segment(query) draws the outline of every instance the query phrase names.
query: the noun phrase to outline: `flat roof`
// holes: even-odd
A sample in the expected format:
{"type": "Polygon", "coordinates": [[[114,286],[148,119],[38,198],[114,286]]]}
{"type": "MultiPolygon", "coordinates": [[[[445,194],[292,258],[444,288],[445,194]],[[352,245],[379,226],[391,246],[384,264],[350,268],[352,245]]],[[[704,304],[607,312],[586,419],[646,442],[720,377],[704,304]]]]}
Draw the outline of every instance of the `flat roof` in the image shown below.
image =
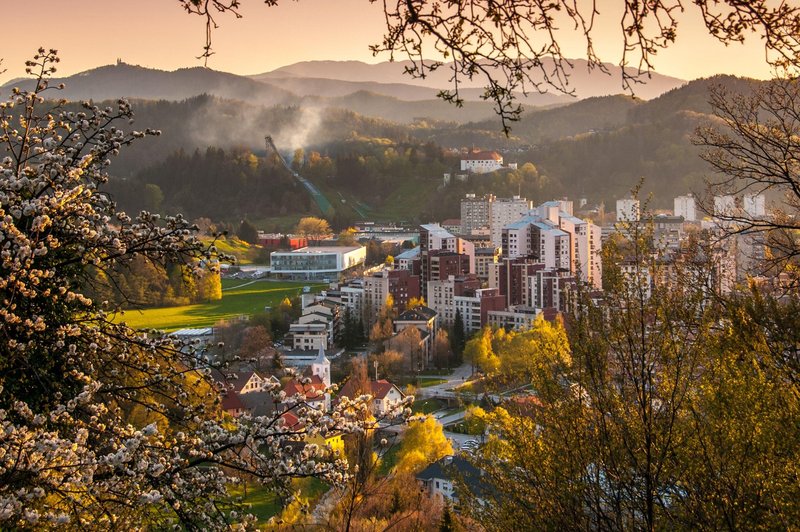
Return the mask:
{"type": "Polygon", "coordinates": [[[289,254],[298,255],[307,255],[333,253],[345,253],[362,249],[365,249],[364,246],[317,246],[313,247],[305,247],[290,251],[277,251],[272,253],[291,255],[289,254]]]}
{"type": "Polygon", "coordinates": [[[405,251],[395,256],[395,260],[404,259],[411,259],[415,258],[420,255],[420,245],[413,248],[405,251]]]}
{"type": "Polygon", "coordinates": [[[213,335],[213,328],[210,327],[206,328],[188,328],[180,329],[171,333],[170,332],[170,336],[202,336],[213,335]]]}

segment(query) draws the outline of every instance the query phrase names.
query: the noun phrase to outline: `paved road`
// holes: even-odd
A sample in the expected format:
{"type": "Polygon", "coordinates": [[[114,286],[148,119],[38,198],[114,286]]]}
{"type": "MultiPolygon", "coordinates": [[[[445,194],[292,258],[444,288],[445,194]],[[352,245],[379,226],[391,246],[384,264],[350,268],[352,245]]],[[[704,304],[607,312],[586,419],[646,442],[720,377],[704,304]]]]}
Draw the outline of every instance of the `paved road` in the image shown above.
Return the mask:
{"type": "Polygon", "coordinates": [[[418,388],[417,392],[417,396],[422,397],[433,397],[437,396],[444,397],[455,397],[451,390],[457,386],[464,383],[472,375],[472,368],[470,364],[464,364],[454,369],[452,375],[445,376],[446,382],[428,387],[418,388]]]}

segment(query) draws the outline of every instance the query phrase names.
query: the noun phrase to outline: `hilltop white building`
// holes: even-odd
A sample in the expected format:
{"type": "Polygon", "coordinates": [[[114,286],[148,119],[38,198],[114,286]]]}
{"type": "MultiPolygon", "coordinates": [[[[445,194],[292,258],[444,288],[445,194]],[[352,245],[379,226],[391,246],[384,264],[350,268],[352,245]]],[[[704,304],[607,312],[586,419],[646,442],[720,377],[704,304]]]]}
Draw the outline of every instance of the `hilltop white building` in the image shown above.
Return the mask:
{"type": "Polygon", "coordinates": [[[480,174],[493,172],[503,167],[503,157],[498,152],[492,151],[473,151],[461,158],[461,171],[463,171],[480,174]]]}

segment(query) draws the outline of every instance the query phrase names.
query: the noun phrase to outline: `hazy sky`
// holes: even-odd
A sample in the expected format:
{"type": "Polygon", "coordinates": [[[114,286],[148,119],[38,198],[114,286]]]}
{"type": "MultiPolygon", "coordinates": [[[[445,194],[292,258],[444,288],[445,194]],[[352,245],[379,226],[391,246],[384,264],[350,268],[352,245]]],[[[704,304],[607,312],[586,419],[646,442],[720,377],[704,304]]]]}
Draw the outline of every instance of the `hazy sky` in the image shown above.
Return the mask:
{"type": "MultiPolygon", "coordinates": [[[[204,43],[204,19],[187,15],[174,0],[40,0],[34,3],[36,14],[4,15],[3,44],[0,52],[6,72],[0,76],[0,83],[24,74],[24,63],[39,46],[58,49],[62,60],[58,74],[68,75],[122,59],[128,63],[167,70],[202,65],[197,58],[204,43]]],[[[387,60],[386,56],[372,57],[367,45],[381,41],[383,26],[381,6],[364,0],[282,0],[280,7],[267,8],[260,0],[243,0],[242,20],[220,14],[213,44],[216,53],[209,62],[210,68],[240,74],[256,74],[299,61],[325,59],[377,62],[387,60]]],[[[658,72],[688,79],[720,73],[727,73],[762,78],[770,77],[761,42],[755,34],[746,45],[723,46],[707,36],[694,8],[690,4],[679,28],[678,41],[671,50],[660,52],[654,64],[658,72]]],[[[621,54],[617,9],[622,0],[598,0],[602,23],[595,37],[597,50],[604,61],[618,64],[621,54]]],[[[567,56],[582,57],[583,50],[572,32],[565,32],[562,44],[567,56]]]]}

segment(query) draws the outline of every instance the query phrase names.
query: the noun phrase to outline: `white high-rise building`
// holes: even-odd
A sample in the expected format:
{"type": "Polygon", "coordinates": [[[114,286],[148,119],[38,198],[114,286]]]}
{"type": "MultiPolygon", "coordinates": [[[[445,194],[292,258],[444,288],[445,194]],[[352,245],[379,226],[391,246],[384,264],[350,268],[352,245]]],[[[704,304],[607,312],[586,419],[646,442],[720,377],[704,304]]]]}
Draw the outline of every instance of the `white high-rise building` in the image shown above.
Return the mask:
{"type": "Polygon", "coordinates": [[[697,219],[695,199],[692,194],[687,194],[687,195],[674,198],[674,215],[683,217],[685,221],[696,221],[697,219]]]}
{"type": "Polygon", "coordinates": [[[452,275],[446,280],[432,281],[428,281],[427,286],[427,306],[437,312],[440,322],[448,327],[453,325],[455,318],[454,294],[455,286],[455,281],[452,275]]]}
{"type": "Polygon", "coordinates": [[[640,220],[640,203],[638,199],[628,198],[630,199],[620,199],[616,201],[616,218],[618,222],[635,222],[640,220]]]}
{"type": "Polygon", "coordinates": [[[580,280],[600,289],[602,284],[601,261],[600,251],[601,247],[601,231],[600,227],[588,221],[561,212],[559,219],[559,227],[570,234],[572,242],[571,251],[572,273],[580,278],[580,280]]]}
{"type": "Polygon", "coordinates": [[[524,218],[506,226],[503,230],[503,248],[508,250],[507,255],[504,251],[504,258],[532,257],[549,268],[558,268],[571,270],[571,239],[570,234],[560,228],[552,222],[533,215],[524,218]]]}
{"type": "MultiPolygon", "coordinates": [[[[493,247],[502,247],[502,238],[503,228],[507,225],[519,220],[528,214],[531,209],[532,203],[526,199],[519,196],[515,196],[512,198],[495,198],[490,205],[490,236],[493,247]]],[[[505,249],[503,253],[505,256],[505,249]]]]}
{"type": "Polygon", "coordinates": [[[505,226],[502,235],[503,256],[507,258],[530,257],[536,258],[550,268],[557,268],[567,270],[582,281],[600,289],[602,280],[600,251],[601,247],[601,228],[589,221],[575,217],[562,210],[562,203],[558,201],[550,201],[537,206],[529,215],[505,226]]]}
{"type": "Polygon", "coordinates": [[[743,208],[748,215],[752,217],[763,217],[766,215],[765,198],[763,194],[745,194],[743,197],[743,208]]]}
{"type": "Polygon", "coordinates": [[[723,195],[719,196],[714,196],[714,216],[730,216],[734,214],[735,208],[735,197],[731,195],[723,195]]]}

